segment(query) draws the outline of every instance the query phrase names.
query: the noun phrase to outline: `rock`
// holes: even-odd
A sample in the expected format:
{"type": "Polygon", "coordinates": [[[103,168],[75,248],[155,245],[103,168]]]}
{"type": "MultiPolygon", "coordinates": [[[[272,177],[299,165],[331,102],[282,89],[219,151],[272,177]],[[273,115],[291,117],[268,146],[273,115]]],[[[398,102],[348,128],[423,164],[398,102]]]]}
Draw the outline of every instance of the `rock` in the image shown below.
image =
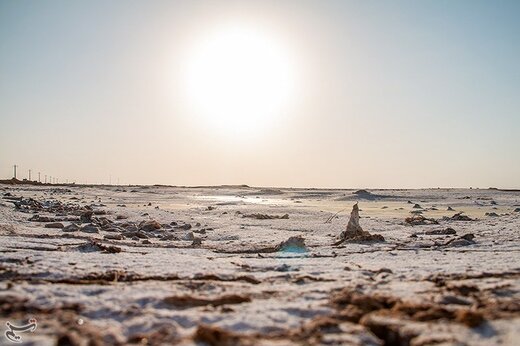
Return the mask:
{"type": "Polygon", "coordinates": [[[41,222],[54,222],[55,220],[54,218],[45,216],[39,216],[37,213],[30,218],[29,217],[28,221],[41,222]]]}
{"type": "Polygon", "coordinates": [[[74,223],[72,223],[67,226],[63,228],[63,232],[75,232],[79,230],[80,228],[79,226],[74,223]]]}
{"type": "Polygon", "coordinates": [[[486,212],[485,215],[489,217],[498,217],[499,215],[497,213],[493,212],[486,212]]]}
{"type": "Polygon", "coordinates": [[[414,215],[405,219],[405,223],[406,223],[413,226],[420,225],[426,225],[439,224],[436,220],[431,218],[427,218],[421,215],[414,215]]]}
{"type": "Polygon", "coordinates": [[[117,215],[116,217],[116,221],[117,220],[127,219],[128,217],[124,215],[117,215]]]}
{"type": "Polygon", "coordinates": [[[192,225],[188,223],[187,223],[185,224],[184,224],[180,226],[177,227],[181,229],[184,230],[190,230],[192,227],[192,225]]]}
{"type": "Polygon", "coordinates": [[[124,237],[120,234],[108,234],[110,235],[106,235],[105,234],[104,239],[109,240],[122,240],[123,238],[124,237]]]}
{"type": "Polygon", "coordinates": [[[305,240],[303,237],[299,236],[293,236],[282,242],[277,246],[276,251],[291,252],[306,252],[307,248],[305,244],[305,240]]]}
{"type": "Polygon", "coordinates": [[[202,244],[202,239],[200,238],[194,238],[192,243],[191,246],[194,247],[200,247],[202,244]]]}
{"type": "Polygon", "coordinates": [[[448,206],[447,211],[454,211],[454,209],[450,206],[448,206]]]}
{"type": "Polygon", "coordinates": [[[151,241],[147,239],[144,239],[140,242],[143,244],[152,244],[152,242],[151,241]]]}
{"type": "Polygon", "coordinates": [[[63,224],[58,222],[53,222],[55,223],[51,223],[45,224],[45,228],[60,228],[60,229],[64,228],[64,225],[63,224]]]}
{"type": "Polygon", "coordinates": [[[132,224],[128,224],[122,227],[128,232],[137,232],[139,230],[137,226],[132,224]]]}
{"type": "Polygon", "coordinates": [[[418,204],[413,204],[415,205],[411,208],[418,209],[422,209],[422,207],[418,204]]]}
{"type": "Polygon", "coordinates": [[[520,212],[520,208],[516,208],[515,207],[514,212],[520,212]]]}
{"type": "Polygon", "coordinates": [[[88,210],[80,214],[80,222],[83,223],[90,223],[92,220],[93,212],[90,210],[88,210]]]}
{"type": "Polygon", "coordinates": [[[82,252],[92,252],[101,251],[105,253],[118,253],[122,251],[121,248],[114,246],[109,246],[105,245],[98,241],[92,240],[88,242],[77,247],[78,250],[82,252]]]}
{"type": "Polygon", "coordinates": [[[472,245],[476,243],[473,239],[475,238],[474,234],[470,233],[462,236],[458,238],[454,239],[451,240],[446,243],[445,246],[454,246],[452,247],[465,246],[472,245]]]}
{"type": "Polygon", "coordinates": [[[423,234],[428,235],[452,235],[456,234],[456,231],[452,228],[448,227],[444,229],[439,229],[427,231],[423,234]]]}
{"type": "Polygon", "coordinates": [[[471,301],[463,297],[452,295],[444,295],[436,299],[436,302],[440,304],[447,305],[453,304],[456,305],[471,305],[472,303],[471,301]]]}
{"type": "Polygon", "coordinates": [[[463,215],[463,212],[458,212],[460,213],[457,213],[451,217],[451,220],[458,221],[474,221],[476,220],[472,219],[466,215],[463,215]]]}
{"type": "Polygon", "coordinates": [[[90,233],[99,233],[99,228],[96,226],[92,224],[88,224],[86,225],[81,227],[80,230],[81,232],[90,233]]]}
{"type": "Polygon", "coordinates": [[[252,218],[260,220],[280,219],[289,219],[289,214],[285,214],[281,216],[277,215],[272,215],[256,213],[252,213],[254,214],[243,214],[242,218],[252,218]]]}
{"type": "Polygon", "coordinates": [[[163,241],[176,240],[180,240],[175,235],[171,234],[167,234],[165,235],[159,240],[163,241]]]}
{"type": "Polygon", "coordinates": [[[157,230],[157,229],[161,229],[161,224],[158,222],[154,220],[149,220],[151,221],[144,221],[139,224],[139,229],[147,232],[157,230]]]}
{"type": "Polygon", "coordinates": [[[184,235],[183,240],[189,241],[193,241],[195,238],[193,232],[189,231],[191,232],[188,232],[184,235]]]}
{"type": "Polygon", "coordinates": [[[147,239],[148,237],[148,235],[141,231],[126,231],[128,232],[123,232],[122,234],[124,237],[134,239],[134,238],[139,239],[139,238],[143,239],[147,239]]]}

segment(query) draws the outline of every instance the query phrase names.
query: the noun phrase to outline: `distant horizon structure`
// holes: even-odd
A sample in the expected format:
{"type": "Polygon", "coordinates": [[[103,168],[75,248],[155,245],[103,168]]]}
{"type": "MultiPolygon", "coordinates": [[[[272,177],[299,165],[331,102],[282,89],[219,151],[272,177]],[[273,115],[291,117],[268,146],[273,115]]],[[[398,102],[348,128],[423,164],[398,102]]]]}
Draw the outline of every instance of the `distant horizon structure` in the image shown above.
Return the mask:
{"type": "Polygon", "coordinates": [[[28,172],[28,180],[31,181],[31,169],[29,169],[28,172]]]}
{"type": "Polygon", "coordinates": [[[42,183],[41,182],[41,176],[39,171],[38,173],[38,182],[42,183]]]}
{"type": "Polygon", "coordinates": [[[17,179],[17,165],[15,165],[17,164],[13,165],[14,171],[14,179],[17,179]]]}

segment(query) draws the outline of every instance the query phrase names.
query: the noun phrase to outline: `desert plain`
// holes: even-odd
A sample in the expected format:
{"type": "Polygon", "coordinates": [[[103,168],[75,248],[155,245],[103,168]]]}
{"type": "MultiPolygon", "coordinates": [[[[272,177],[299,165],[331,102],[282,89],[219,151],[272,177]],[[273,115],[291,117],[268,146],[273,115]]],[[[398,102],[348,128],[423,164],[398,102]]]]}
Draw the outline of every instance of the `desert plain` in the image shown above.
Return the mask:
{"type": "MultiPolygon", "coordinates": [[[[390,345],[517,345],[520,341],[520,191],[487,189],[364,190],[260,188],[245,186],[188,187],[138,186],[17,185],[1,184],[0,193],[0,325],[4,330],[7,322],[22,325],[34,317],[39,325],[34,332],[19,333],[24,344],[31,345],[390,345]],[[359,207],[359,226],[371,237],[342,238],[355,204],[359,207]]],[[[1,331],[0,344],[10,344],[1,331]]]]}

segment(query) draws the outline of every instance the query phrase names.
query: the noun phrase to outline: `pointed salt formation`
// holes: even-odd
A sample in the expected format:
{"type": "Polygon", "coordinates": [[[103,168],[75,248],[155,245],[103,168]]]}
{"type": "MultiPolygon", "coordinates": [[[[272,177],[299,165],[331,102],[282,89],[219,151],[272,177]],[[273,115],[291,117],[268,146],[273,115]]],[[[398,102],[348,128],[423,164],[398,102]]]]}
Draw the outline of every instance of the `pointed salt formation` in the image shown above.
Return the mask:
{"type": "Polygon", "coordinates": [[[368,232],[363,230],[359,223],[359,208],[357,202],[353,207],[348,224],[345,231],[340,234],[340,240],[332,245],[338,245],[346,241],[355,242],[377,242],[384,241],[384,237],[378,234],[373,235],[368,232]]]}
{"type": "Polygon", "coordinates": [[[359,210],[358,203],[356,203],[353,207],[352,211],[351,212],[350,218],[345,231],[341,233],[340,237],[343,239],[356,237],[362,235],[363,235],[364,232],[359,223],[359,210]]]}

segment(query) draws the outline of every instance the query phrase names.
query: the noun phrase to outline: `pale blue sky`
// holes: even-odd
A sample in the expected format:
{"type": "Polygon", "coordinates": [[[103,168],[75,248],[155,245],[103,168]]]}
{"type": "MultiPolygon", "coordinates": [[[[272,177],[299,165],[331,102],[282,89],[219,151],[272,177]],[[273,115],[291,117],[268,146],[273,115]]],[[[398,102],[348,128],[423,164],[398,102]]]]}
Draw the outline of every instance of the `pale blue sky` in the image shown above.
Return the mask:
{"type": "Polygon", "coordinates": [[[120,1],[0,1],[0,177],[11,177],[13,163],[20,165],[20,176],[25,178],[28,169],[79,183],[111,182],[186,185],[241,184],[272,186],[339,187],[489,187],[520,188],[520,1],[120,1]],[[268,33],[275,42],[281,43],[297,67],[298,92],[291,101],[292,108],[277,115],[276,119],[253,136],[224,135],[181,107],[183,90],[179,82],[183,60],[189,59],[189,47],[214,29],[238,22],[268,33]]]}

